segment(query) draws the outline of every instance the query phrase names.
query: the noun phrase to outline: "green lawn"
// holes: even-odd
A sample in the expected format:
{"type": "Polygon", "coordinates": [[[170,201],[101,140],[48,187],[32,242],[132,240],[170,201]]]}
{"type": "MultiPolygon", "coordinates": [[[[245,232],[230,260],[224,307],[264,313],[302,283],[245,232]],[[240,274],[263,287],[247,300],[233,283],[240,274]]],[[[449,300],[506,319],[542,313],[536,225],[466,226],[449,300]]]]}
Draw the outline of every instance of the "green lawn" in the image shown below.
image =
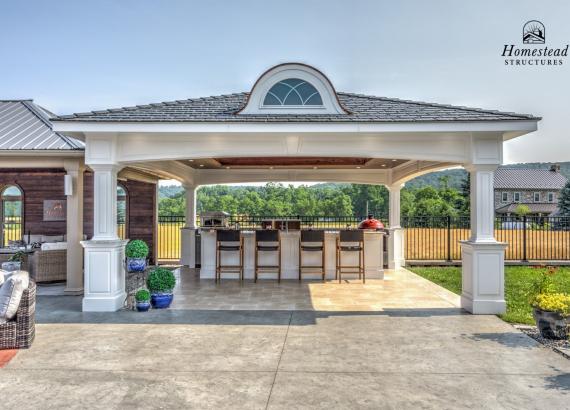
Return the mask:
{"type": "MultiPolygon", "coordinates": [[[[502,319],[508,322],[515,323],[534,324],[531,312],[531,308],[528,303],[527,296],[527,290],[532,280],[538,276],[540,270],[534,267],[508,266],[505,269],[505,296],[507,304],[507,312],[503,315],[499,315],[502,319]]],[[[425,278],[457,294],[461,294],[461,267],[413,267],[408,269],[425,278]]],[[[560,267],[554,277],[554,281],[556,289],[561,292],[570,293],[570,267],[560,267]]]]}

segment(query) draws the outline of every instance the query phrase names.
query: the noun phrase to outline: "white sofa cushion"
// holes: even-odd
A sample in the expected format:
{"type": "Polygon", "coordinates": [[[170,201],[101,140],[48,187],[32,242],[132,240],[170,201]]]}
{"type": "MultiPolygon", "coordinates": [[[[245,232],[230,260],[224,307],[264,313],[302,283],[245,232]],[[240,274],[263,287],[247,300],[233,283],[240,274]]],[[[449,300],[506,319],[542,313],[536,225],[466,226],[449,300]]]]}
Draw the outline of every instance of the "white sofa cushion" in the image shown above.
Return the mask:
{"type": "Polygon", "coordinates": [[[27,244],[38,243],[42,241],[42,235],[29,235],[29,242],[28,239],[28,235],[24,235],[24,240],[26,243],[27,244]]]}
{"type": "Polygon", "coordinates": [[[67,242],[57,242],[53,243],[44,243],[40,246],[42,251],[55,250],[66,250],[67,248],[67,242]]]}
{"type": "Polygon", "coordinates": [[[23,294],[24,288],[23,283],[21,278],[16,276],[10,276],[0,288],[0,321],[5,321],[13,319],[16,314],[23,294]]]}
{"type": "Polygon", "coordinates": [[[64,241],[64,235],[42,235],[41,240],[42,243],[51,243],[60,242],[64,241]]]}

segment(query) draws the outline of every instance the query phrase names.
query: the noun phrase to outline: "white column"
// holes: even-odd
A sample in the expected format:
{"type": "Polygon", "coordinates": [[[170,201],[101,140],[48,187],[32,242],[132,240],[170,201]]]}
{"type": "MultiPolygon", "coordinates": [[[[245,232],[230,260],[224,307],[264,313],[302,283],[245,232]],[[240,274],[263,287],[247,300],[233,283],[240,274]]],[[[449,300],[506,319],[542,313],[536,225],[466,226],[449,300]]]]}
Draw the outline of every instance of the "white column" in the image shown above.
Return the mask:
{"type": "Polygon", "coordinates": [[[72,181],[72,190],[71,194],[67,196],[66,240],[67,244],[66,269],[67,275],[66,286],[64,291],[66,294],[77,295],[83,293],[83,249],[80,242],[83,240],[83,213],[84,187],[83,183],[84,171],[84,165],[82,160],[64,160],[64,166],[72,181]]]}
{"type": "Polygon", "coordinates": [[[197,186],[190,186],[185,186],[186,200],[186,227],[196,229],[196,213],[197,197],[196,199],[197,186]]]}
{"type": "Polygon", "coordinates": [[[120,168],[117,164],[105,164],[89,165],[94,172],[94,235],[92,240],[81,242],[85,251],[84,263],[85,271],[85,288],[83,302],[83,311],[115,311],[121,308],[126,297],[125,284],[124,249],[128,241],[119,239],[117,233],[117,174],[120,168]]]}
{"type": "Polygon", "coordinates": [[[180,263],[194,269],[196,265],[196,257],[195,253],[196,241],[196,199],[197,186],[191,185],[185,185],[186,201],[186,211],[185,215],[186,219],[185,227],[181,229],[181,239],[180,243],[181,249],[181,259],[180,263]]]}
{"type": "Polygon", "coordinates": [[[387,187],[389,191],[389,227],[388,248],[388,269],[399,269],[405,265],[404,242],[404,231],[401,225],[400,193],[403,186],[403,184],[395,184],[387,187]]]}
{"type": "Polygon", "coordinates": [[[505,313],[506,305],[504,298],[504,251],[507,245],[496,241],[494,234],[494,172],[497,167],[496,165],[471,165],[466,167],[470,174],[471,236],[469,240],[461,242],[462,252],[462,290],[461,303],[463,308],[474,314],[496,314],[505,313]]]}

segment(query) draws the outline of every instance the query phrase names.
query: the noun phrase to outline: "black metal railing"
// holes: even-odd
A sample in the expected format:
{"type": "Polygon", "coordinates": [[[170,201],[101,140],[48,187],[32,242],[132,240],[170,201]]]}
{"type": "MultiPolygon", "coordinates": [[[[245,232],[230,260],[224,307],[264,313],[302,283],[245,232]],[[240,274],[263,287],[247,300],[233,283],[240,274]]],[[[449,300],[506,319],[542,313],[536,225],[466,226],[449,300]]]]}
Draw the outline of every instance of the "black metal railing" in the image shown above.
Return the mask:
{"type": "Polygon", "coordinates": [[[1,243],[2,247],[8,247],[11,240],[12,241],[18,241],[22,239],[23,232],[22,229],[22,221],[21,217],[5,217],[1,224],[0,229],[1,243]]]}
{"type": "MultiPolygon", "coordinates": [[[[292,221],[296,220],[300,222],[301,229],[306,229],[310,228],[317,229],[337,229],[356,228],[360,222],[364,219],[364,217],[346,216],[317,216],[295,215],[284,216],[270,215],[257,215],[253,216],[245,215],[233,215],[229,217],[229,223],[231,227],[238,227],[241,229],[254,229],[261,228],[264,221],[276,220],[281,221],[292,221]]],[[[381,218],[384,222],[388,218],[381,218]]]]}
{"type": "MultiPolygon", "coordinates": [[[[570,217],[505,217],[495,217],[495,236],[497,240],[508,244],[504,258],[509,261],[536,261],[570,260],[570,217]]],[[[415,216],[413,217],[402,217],[401,223],[405,230],[405,259],[410,260],[456,261],[461,260],[460,241],[470,238],[470,216],[443,217],[437,216],[415,216]]],[[[264,220],[301,220],[301,228],[334,229],[355,228],[364,217],[344,216],[316,216],[234,215],[229,218],[230,226],[242,229],[251,229],[260,228],[264,220]]],[[[160,216],[159,220],[158,235],[158,258],[175,260],[180,258],[180,230],[185,224],[185,216],[160,216]]],[[[379,218],[387,225],[387,217],[383,216],[379,218]]]]}
{"type": "MultiPolygon", "coordinates": [[[[495,218],[495,237],[498,241],[507,243],[505,259],[511,261],[521,261],[525,262],[530,260],[543,261],[570,260],[570,217],[540,217],[536,216],[526,217],[499,216],[495,218]]],[[[406,230],[406,241],[405,254],[407,260],[433,260],[452,261],[461,259],[461,249],[459,241],[468,239],[470,235],[470,219],[467,215],[456,217],[410,217],[402,218],[402,225],[406,230]]]]}
{"type": "Polygon", "coordinates": [[[185,226],[185,216],[159,216],[158,225],[158,247],[157,251],[159,260],[176,260],[180,259],[180,254],[181,228],[185,226]]]}

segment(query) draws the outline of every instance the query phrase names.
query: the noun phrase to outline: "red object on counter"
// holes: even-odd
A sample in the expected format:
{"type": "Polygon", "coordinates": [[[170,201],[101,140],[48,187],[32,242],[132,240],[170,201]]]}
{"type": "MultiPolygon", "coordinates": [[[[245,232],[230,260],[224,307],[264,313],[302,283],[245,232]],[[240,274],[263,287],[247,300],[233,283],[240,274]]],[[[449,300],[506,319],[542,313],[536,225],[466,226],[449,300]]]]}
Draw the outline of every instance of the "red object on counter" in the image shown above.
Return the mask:
{"type": "Polygon", "coordinates": [[[360,229],[383,229],[384,227],[383,223],[379,220],[375,219],[372,214],[369,214],[367,218],[361,222],[360,223],[358,227],[360,229]]]}

